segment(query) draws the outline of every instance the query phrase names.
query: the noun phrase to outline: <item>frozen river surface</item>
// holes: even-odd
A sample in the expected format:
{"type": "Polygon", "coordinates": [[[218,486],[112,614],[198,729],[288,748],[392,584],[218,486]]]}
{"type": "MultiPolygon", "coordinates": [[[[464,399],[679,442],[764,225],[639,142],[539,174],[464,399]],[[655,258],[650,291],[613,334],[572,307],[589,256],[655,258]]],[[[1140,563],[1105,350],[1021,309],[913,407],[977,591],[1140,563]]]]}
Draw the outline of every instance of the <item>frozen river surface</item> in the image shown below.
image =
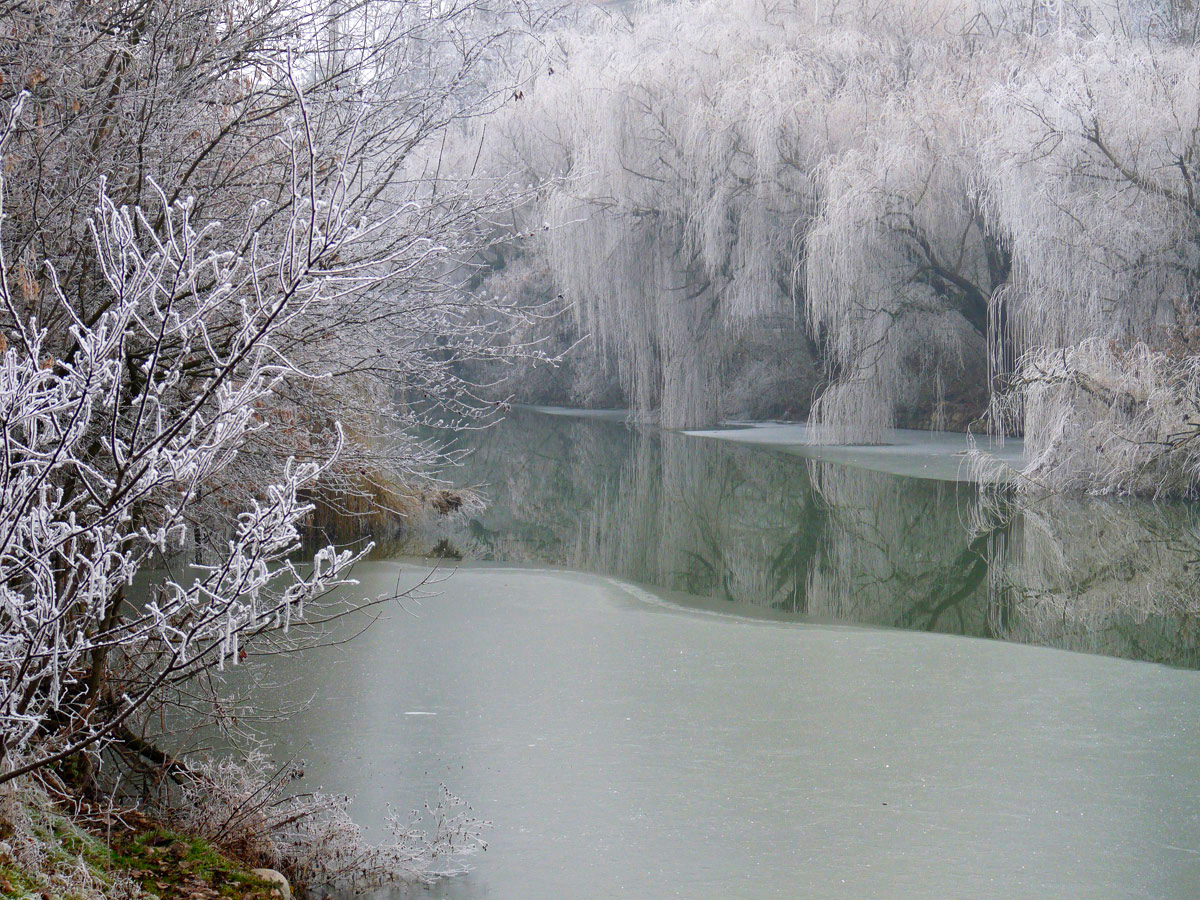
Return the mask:
{"type": "MultiPolygon", "coordinates": [[[[356,817],[378,830],[389,803],[406,810],[445,783],[494,823],[488,851],[473,858],[474,872],[407,895],[485,900],[652,898],[910,898],[1191,900],[1200,894],[1200,672],[995,641],[902,631],[743,618],[680,605],[611,578],[540,569],[468,564],[439,586],[440,595],[392,612],[347,648],[322,650],[292,661],[296,698],[313,696],[309,710],[275,727],[279,749],[306,758],[309,782],[356,795],[356,817]]],[[[426,571],[422,562],[379,561],[360,570],[365,593],[387,592],[426,571]]]]}
{"type": "Polygon", "coordinates": [[[1023,467],[1023,443],[1020,439],[994,440],[985,435],[969,437],[964,434],[897,429],[888,429],[885,443],[877,445],[841,445],[821,442],[819,430],[806,424],[784,423],[756,423],[743,426],[685,432],[691,436],[725,440],[774,449],[804,457],[903,476],[949,481],[992,480],[1005,477],[1023,467]]]}

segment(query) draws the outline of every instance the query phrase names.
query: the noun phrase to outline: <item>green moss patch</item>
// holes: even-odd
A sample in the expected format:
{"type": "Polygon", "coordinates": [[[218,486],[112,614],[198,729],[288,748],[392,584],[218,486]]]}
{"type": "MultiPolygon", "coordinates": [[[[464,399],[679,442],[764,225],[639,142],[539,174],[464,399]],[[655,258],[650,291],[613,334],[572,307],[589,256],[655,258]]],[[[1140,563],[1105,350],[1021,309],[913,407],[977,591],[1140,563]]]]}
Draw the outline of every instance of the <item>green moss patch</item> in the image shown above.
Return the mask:
{"type": "Polygon", "coordinates": [[[185,836],[160,827],[154,827],[146,830],[124,833],[113,838],[111,853],[112,864],[142,886],[145,891],[166,900],[211,900],[226,898],[233,900],[271,900],[278,896],[273,887],[249,873],[245,867],[224,856],[205,841],[185,836]]]}
{"type": "Polygon", "coordinates": [[[47,871],[36,873],[25,872],[11,860],[0,859],[0,898],[7,900],[79,900],[55,885],[55,873],[76,869],[81,858],[100,887],[113,885],[120,879],[130,879],[148,896],[166,900],[278,900],[277,889],[248,872],[247,867],[226,857],[205,841],[180,834],[147,821],[102,835],[88,832],[57,816],[49,826],[36,829],[45,846],[47,871]]]}

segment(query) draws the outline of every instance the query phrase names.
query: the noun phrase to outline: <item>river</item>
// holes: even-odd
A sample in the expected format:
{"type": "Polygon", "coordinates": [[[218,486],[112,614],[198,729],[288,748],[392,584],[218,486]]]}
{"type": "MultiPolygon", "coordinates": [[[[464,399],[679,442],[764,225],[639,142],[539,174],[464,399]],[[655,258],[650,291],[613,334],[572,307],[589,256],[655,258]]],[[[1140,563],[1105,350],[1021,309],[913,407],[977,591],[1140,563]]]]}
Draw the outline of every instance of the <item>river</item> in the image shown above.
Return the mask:
{"type": "Polygon", "coordinates": [[[467,436],[474,452],[452,476],[489,493],[490,505],[412,543],[383,547],[359,569],[360,591],[372,595],[413,584],[436,565],[445,578],[422,598],[409,598],[349,645],[307,652],[285,664],[280,700],[311,700],[304,710],[264,728],[279,754],[303,756],[310,784],[356,796],[355,817],[378,830],[390,806],[407,810],[446,784],[494,824],[471,873],[398,894],[481,900],[648,898],[1192,898],[1200,894],[1200,688],[1193,579],[1197,526],[1193,508],[1126,501],[1011,501],[1004,491],[943,479],[918,479],[726,441],[522,410],[498,427],[467,436]]]}

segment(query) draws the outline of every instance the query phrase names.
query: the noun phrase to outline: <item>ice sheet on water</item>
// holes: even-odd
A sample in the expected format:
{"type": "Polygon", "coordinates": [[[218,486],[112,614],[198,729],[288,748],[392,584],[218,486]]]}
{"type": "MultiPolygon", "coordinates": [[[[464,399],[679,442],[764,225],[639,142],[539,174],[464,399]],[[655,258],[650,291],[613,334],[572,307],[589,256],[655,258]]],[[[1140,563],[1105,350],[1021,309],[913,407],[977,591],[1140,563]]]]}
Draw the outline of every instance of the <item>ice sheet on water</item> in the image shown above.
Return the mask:
{"type": "Polygon", "coordinates": [[[973,462],[970,451],[977,451],[984,460],[994,460],[998,465],[988,468],[988,478],[1002,477],[1004,469],[1021,469],[1024,449],[1022,440],[1010,438],[998,443],[985,436],[970,436],[958,433],[895,429],[886,431],[886,443],[878,445],[841,445],[822,443],[819,428],[804,423],[730,423],[724,428],[685,431],[689,435],[770,447],[797,455],[904,476],[950,481],[980,481],[980,466],[973,462]]]}
{"type": "MultiPolygon", "coordinates": [[[[1200,770],[1193,764],[1200,747],[1200,673],[1009,643],[907,632],[718,618],[611,578],[559,570],[466,564],[455,572],[416,629],[404,616],[387,617],[362,636],[345,666],[324,664],[337,648],[308,655],[295,690],[313,703],[300,715],[275,724],[280,745],[304,737],[309,778],[356,797],[356,816],[374,830],[383,824],[390,805],[434,795],[443,781],[495,823],[489,852],[473,858],[474,873],[406,896],[447,900],[524,900],[531,897],[759,900],[766,898],[917,900],[1041,900],[1070,897],[1193,900],[1200,877],[1200,770]],[[442,710],[418,730],[399,714],[407,709],[442,710]],[[348,734],[365,761],[346,761],[348,734]]],[[[358,569],[363,591],[394,585],[394,568],[373,560],[358,569]]]]}

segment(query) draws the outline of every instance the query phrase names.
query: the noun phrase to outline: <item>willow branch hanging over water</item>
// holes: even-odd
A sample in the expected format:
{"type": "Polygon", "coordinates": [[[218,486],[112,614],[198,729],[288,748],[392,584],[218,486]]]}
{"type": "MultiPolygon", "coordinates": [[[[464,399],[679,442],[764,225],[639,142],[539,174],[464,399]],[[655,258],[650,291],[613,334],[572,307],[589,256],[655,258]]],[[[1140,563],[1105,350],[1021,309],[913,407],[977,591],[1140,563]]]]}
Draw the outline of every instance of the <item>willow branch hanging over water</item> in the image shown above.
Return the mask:
{"type": "Polygon", "coordinates": [[[1191,0],[989,0],[931,3],[697,2],[639,6],[629,18],[599,16],[560,33],[529,61],[530,81],[472,146],[472,163],[541,186],[534,201],[512,212],[513,239],[545,268],[576,311],[578,328],[613,355],[635,416],[674,427],[710,424],[728,414],[730,385],[746,331],[773,322],[782,367],[811,372],[812,416],[832,442],[877,442],[896,423],[1026,435],[1030,452],[1027,488],[1188,494],[1197,488],[1195,346],[1200,327],[1200,14],[1191,0]],[[798,325],[803,341],[776,326],[783,319],[798,325]]]}

